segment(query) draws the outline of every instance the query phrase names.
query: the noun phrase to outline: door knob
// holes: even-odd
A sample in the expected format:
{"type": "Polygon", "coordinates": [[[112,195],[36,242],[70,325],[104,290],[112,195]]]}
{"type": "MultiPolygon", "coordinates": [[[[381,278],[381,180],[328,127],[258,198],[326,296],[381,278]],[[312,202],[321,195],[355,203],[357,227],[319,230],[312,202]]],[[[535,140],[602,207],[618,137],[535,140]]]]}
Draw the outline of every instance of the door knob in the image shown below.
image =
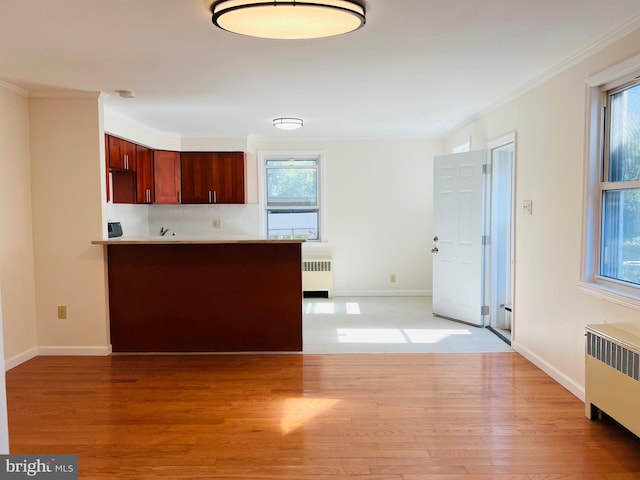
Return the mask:
{"type": "Polygon", "coordinates": [[[433,254],[437,254],[439,251],[440,250],[436,247],[433,247],[431,250],[431,251],[433,254]]]}
{"type": "Polygon", "coordinates": [[[434,236],[433,239],[434,242],[438,242],[439,240],[438,236],[434,236]]]}

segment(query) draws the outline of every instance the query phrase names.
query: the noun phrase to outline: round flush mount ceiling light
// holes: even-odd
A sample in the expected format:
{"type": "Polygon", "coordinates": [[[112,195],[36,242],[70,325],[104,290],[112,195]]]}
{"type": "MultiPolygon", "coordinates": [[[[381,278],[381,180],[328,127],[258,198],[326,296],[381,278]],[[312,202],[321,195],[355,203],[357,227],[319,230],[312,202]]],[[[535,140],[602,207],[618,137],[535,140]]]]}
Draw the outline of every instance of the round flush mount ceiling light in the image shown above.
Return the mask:
{"type": "Polygon", "coordinates": [[[284,118],[275,118],[273,121],[273,126],[279,129],[286,130],[293,130],[301,128],[303,125],[303,120],[299,118],[288,118],[282,117],[284,118]]]}
{"type": "Polygon", "coordinates": [[[116,94],[117,92],[121,98],[126,98],[128,99],[135,98],[135,93],[129,90],[116,90],[116,94]]]}
{"type": "Polygon", "coordinates": [[[248,36],[275,39],[305,39],[327,37],[351,32],[360,28],[366,23],[366,12],[364,4],[359,1],[348,0],[219,0],[211,4],[212,20],[215,25],[224,30],[248,36]]]}

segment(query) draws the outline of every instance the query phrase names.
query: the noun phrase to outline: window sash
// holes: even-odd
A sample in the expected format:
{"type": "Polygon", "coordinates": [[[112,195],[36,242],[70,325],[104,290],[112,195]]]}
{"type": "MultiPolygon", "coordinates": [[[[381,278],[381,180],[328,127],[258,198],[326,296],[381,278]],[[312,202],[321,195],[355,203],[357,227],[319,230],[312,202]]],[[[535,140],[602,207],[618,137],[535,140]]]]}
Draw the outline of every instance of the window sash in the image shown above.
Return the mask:
{"type": "Polygon", "coordinates": [[[317,166],[304,166],[287,165],[274,167],[267,166],[266,171],[266,199],[268,207],[277,206],[286,206],[288,207],[301,206],[306,208],[318,206],[318,171],[317,166]],[[285,195],[289,193],[292,196],[280,196],[272,194],[272,190],[278,187],[278,180],[276,172],[285,172],[292,171],[309,173],[311,176],[312,184],[311,191],[305,192],[303,187],[302,191],[294,187],[291,193],[284,191],[285,195]],[[307,193],[307,196],[294,196],[294,194],[307,193]]]}
{"type": "Polygon", "coordinates": [[[638,95],[640,80],[635,80],[603,91],[603,100],[606,104],[603,113],[604,126],[601,130],[604,136],[601,157],[601,168],[599,210],[599,227],[597,237],[597,270],[596,281],[627,292],[640,293],[640,263],[640,256],[634,242],[635,236],[631,237],[635,232],[628,226],[636,223],[633,212],[634,198],[627,204],[624,196],[628,192],[640,192],[640,181],[638,173],[639,168],[634,163],[640,161],[640,156],[631,164],[626,163],[627,155],[638,154],[631,149],[636,148],[640,149],[640,142],[637,147],[632,143],[637,141],[640,124],[640,111],[636,112],[637,103],[632,103],[628,92],[634,88],[634,95],[638,95]],[[619,152],[612,152],[615,147],[619,152]],[[619,165],[614,169],[614,162],[619,165]]]}
{"type": "Polygon", "coordinates": [[[296,239],[319,240],[320,236],[319,213],[318,209],[298,209],[294,210],[288,209],[281,210],[271,209],[267,209],[267,216],[266,220],[267,228],[267,237],[270,239],[296,239]]]}
{"type": "MultiPolygon", "coordinates": [[[[640,180],[640,165],[635,164],[627,164],[626,160],[633,146],[633,141],[638,142],[640,138],[640,79],[636,80],[606,91],[605,126],[605,146],[603,154],[603,182],[618,182],[640,180]],[[625,167],[630,167],[630,171],[625,167]]],[[[640,163],[640,157],[636,162],[640,163]]],[[[635,148],[640,149],[640,145],[635,148]]]]}

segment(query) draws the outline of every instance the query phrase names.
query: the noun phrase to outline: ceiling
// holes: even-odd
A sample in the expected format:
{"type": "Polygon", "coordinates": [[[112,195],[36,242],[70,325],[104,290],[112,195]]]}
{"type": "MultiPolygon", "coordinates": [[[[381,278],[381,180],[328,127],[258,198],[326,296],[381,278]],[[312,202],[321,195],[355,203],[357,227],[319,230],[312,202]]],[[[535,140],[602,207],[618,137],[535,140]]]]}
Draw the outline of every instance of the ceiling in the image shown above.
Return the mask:
{"type": "Polygon", "coordinates": [[[292,41],[257,39],[224,32],[212,26],[208,0],[0,0],[0,80],[32,92],[66,89],[107,93],[105,107],[161,132],[207,137],[298,138],[428,138],[441,136],[467,120],[515,94],[564,62],[640,25],[640,2],[636,0],[367,0],[367,24],[358,31],[332,38],[292,41]],[[272,128],[272,118],[284,116],[303,117],[304,129],[285,133],[272,128]],[[120,99],[115,90],[135,91],[135,99],[120,99]]]}

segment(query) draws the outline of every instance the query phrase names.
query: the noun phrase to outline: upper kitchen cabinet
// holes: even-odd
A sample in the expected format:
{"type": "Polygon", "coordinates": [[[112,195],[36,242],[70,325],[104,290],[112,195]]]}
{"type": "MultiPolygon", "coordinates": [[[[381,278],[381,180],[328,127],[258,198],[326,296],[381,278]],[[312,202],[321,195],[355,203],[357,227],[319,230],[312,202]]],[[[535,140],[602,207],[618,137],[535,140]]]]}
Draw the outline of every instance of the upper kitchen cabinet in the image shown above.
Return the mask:
{"type": "Polygon", "coordinates": [[[213,193],[213,172],[212,165],[213,153],[203,152],[181,152],[181,175],[182,203],[191,204],[212,203],[213,193]]]}
{"type": "Polygon", "coordinates": [[[216,194],[215,203],[228,204],[246,204],[245,187],[246,154],[242,152],[220,152],[214,153],[213,166],[213,183],[216,194]]]}
{"type": "Polygon", "coordinates": [[[136,160],[137,194],[136,203],[143,204],[149,204],[154,203],[155,196],[154,175],[154,151],[151,149],[140,145],[136,145],[136,160]]]}
{"type": "Polygon", "coordinates": [[[114,136],[106,135],[107,141],[108,163],[109,169],[113,170],[136,171],[136,144],[114,136]]]}
{"type": "Polygon", "coordinates": [[[246,204],[245,187],[246,154],[242,152],[182,152],[181,156],[182,188],[182,203],[189,204],[246,204]]]}
{"type": "Polygon", "coordinates": [[[171,151],[156,150],[154,153],[154,171],[153,175],[155,188],[155,204],[177,204],[181,203],[180,195],[181,183],[181,161],[179,152],[171,151]]]}

